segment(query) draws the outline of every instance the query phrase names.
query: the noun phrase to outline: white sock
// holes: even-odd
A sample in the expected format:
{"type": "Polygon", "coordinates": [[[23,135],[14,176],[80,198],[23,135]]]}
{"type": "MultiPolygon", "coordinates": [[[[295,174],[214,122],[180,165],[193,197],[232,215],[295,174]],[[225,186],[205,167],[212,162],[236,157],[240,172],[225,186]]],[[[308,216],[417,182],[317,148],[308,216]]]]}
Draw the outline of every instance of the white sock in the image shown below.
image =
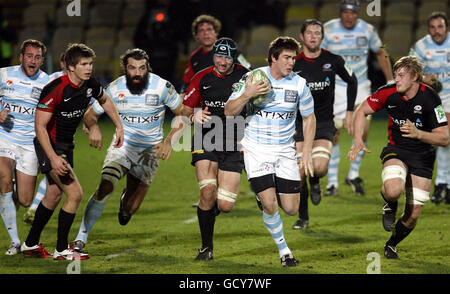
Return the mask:
{"type": "Polygon", "coordinates": [[[38,187],[38,190],[30,207],[29,206],[29,210],[36,210],[39,204],[44,197],[45,195],[46,189],[46,185],[47,181],[45,176],[41,181],[38,187]]]}
{"type": "Polygon", "coordinates": [[[328,167],[328,183],[327,187],[334,185],[337,189],[338,185],[338,170],[340,159],[340,148],[338,143],[337,145],[333,146],[331,155],[328,167]]]}
{"type": "Polygon", "coordinates": [[[279,212],[277,211],[274,215],[270,215],[263,212],[263,217],[264,223],[267,229],[271,235],[279,250],[280,259],[284,255],[292,253],[291,252],[287,245],[286,241],[284,237],[283,225],[279,212]]]}
{"type": "MultiPolygon", "coordinates": [[[[365,151],[361,150],[357,155],[356,160],[351,162],[350,164],[350,168],[348,173],[347,178],[351,180],[356,179],[358,176],[359,178],[359,172],[361,165],[363,157],[364,157],[365,151]]],[[[367,142],[364,142],[365,145],[367,145],[367,142]]]]}
{"type": "Polygon", "coordinates": [[[22,244],[18,236],[18,232],[16,218],[16,210],[12,196],[12,191],[4,194],[0,194],[0,213],[2,217],[4,223],[10,237],[13,243],[18,245],[22,244]]]}
{"type": "Polygon", "coordinates": [[[83,218],[78,234],[75,240],[82,240],[85,244],[87,241],[88,235],[91,229],[101,216],[107,199],[109,197],[105,197],[102,201],[98,201],[94,199],[94,196],[92,196],[88,201],[83,218]]]}

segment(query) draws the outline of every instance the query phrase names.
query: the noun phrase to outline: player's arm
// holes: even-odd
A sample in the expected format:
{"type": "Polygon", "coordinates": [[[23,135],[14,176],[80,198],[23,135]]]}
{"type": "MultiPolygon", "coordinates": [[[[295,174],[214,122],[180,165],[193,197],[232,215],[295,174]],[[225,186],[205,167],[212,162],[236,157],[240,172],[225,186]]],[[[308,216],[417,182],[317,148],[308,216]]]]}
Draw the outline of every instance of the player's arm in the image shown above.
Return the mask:
{"type": "MultiPolygon", "coordinates": [[[[0,104],[0,123],[5,123],[8,118],[9,110],[5,109],[1,103],[0,104]]],[[[2,87],[4,83],[3,81],[5,78],[5,73],[3,69],[0,69],[0,87],[2,87]]]]}
{"type": "Polygon", "coordinates": [[[239,96],[235,99],[228,99],[225,105],[224,112],[225,116],[233,116],[238,115],[242,111],[244,107],[249,101],[251,99],[257,96],[266,94],[270,93],[271,88],[269,82],[263,82],[262,80],[257,83],[252,83],[253,78],[250,73],[247,77],[245,84],[245,91],[239,96]]]}
{"type": "Polygon", "coordinates": [[[375,112],[368,103],[366,99],[357,109],[354,116],[353,127],[354,133],[353,131],[354,142],[347,156],[351,161],[357,160],[355,159],[359,151],[363,150],[367,152],[371,152],[365,145],[363,139],[363,132],[367,119],[365,117],[375,112]]]}
{"type": "Polygon", "coordinates": [[[302,165],[305,169],[305,174],[307,175],[314,176],[314,172],[312,164],[312,159],[309,157],[311,153],[316,130],[316,118],[314,112],[313,112],[307,116],[302,116],[302,120],[304,140],[302,152],[303,153],[302,160],[302,165]]]}
{"type": "Polygon", "coordinates": [[[358,82],[355,73],[346,65],[344,59],[338,55],[337,60],[337,68],[336,72],[339,76],[343,80],[347,83],[347,111],[344,122],[344,126],[347,130],[350,135],[352,135],[353,131],[352,127],[352,123],[354,108],[355,103],[357,95],[358,82]]]}
{"type": "Polygon", "coordinates": [[[0,111],[0,123],[2,123],[6,122],[6,121],[8,118],[9,110],[5,109],[1,110],[0,111]]]}
{"type": "Polygon", "coordinates": [[[172,145],[179,140],[186,126],[190,125],[190,120],[189,122],[188,116],[193,113],[193,109],[189,107],[184,105],[183,103],[179,103],[179,105],[174,109],[172,111],[176,116],[171,124],[171,128],[168,134],[164,140],[153,147],[156,151],[156,156],[167,161],[170,157],[173,149],[172,145]]]}
{"type": "Polygon", "coordinates": [[[92,105],[88,108],[88,109],[84,115],[84,125],[88,130],[87,135],[88,133],[90,147],[91,146],[95,148],[96,148],[100,151],[102,147],[102,133],[100,128],[97,122],[101,114],[97,113],[94,109],[92,105]]]}
{"type": "Polygon", "coordinates": [[[35,130],[37,138],[40,144],[51,163],[52,168],[59,176],[63,176],[70,171],[69,163],[61,157],[57,155],[53,148],[51,144],[49,135],[47,130],[47,126],[52,117],[53,113],[36,109],[35,116],[35,130]]]}
{"type": "Polygon", "coordinates": [[[393,80],[393,76],[391,63],[388,55],[385,49],[381,47],[375,53],[378,62],[386,80],[387,81],[393,80]]]}
{"type": "Polygon", "coordinates": [[[194,109],[181,103],[177,108],[178,109],[179,107],[179,111],[175,110],[174,112],[176,116],[172,123],[171,129],[169,133],[165,139],[165,142],[169,143],[171,145],[178,141],[181,136],[182,133],[186,126],[190,126],[192,122],[191,118],[194,112],[194,109]]]}
{"type": "Polygon", "coordinates": [[[405,137],[416,139],[428,144],[441,146],[446,147],[449,143],[449,135],[448,126],[442,126],[435,128],[430,132],[425,131],[417,129],[415,125],[407,118],[407,122],[400,127],[400,129],[403,133],[402,136],[405,137]]]}
{"type": "Polygon", "coordinates": [[[121,147],[123,143],[124,138],[124,134],[123,127],[120,117],[114,104],[112,100],[109,96],[109,95],[104,92],[103,93],[102,97],[98,100],[100,104],[110,118],[112,120],[116,127],[116,140],[114,146],[117,148],[121,147]]]}

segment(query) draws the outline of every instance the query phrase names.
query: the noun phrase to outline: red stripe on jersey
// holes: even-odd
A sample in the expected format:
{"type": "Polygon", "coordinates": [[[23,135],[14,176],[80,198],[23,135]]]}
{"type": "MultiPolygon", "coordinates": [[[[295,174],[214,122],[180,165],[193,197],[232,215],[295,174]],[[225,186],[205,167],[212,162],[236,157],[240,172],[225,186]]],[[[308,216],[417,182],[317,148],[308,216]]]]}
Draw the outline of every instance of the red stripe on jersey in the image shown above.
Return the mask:
{"type": "Polygon", "coordinates": [[[47,132],[48,132],[50,137],[50,141],[54,143],[55,141],[56,143],[56,120],[54,119],[52,119],[48,122],[47,127],[47,132]]]}
{"type": "Polygon", "coordinates": [[[393,124],[392,118],[389,114],[388,117],[388,139],[391,145],[395,146],[395,143],[392,137],[392,132],[391,127],[393,124]]]}
{"type": "Polygon", "coordinates": [[[388,97],[397,92],[395,84],[382,89],[370,95],[366,100],[371,108],[375,111],[378,111],[384,108],[385,103],[388,97]]]}
{"type": "Polygon", "coordinates": [[[63,90],[66,84],[66,82],[60,77],[55,79],[49,84],[45,87],[40,97],[38,105],[36,109],[41,111],[53,113],[57,105],[60,104],[62,97],[63,90]]]}
{"type": "Polygon", "coordinates": [[[298,55],[296,59],[296,60],[303,59],[308,62],[315,62],[315,59],[313,59],[306,57],[303,51],[301,51],[298,55]]]}
{"type": "Polygon", "coordinates": [[[200,82],[203,77],[207,74],[214,72],[214,66],[210,66],[200,71],[196,74],[193,77],[186,92],[186,96],[184,98],[183,104],[189,107],[194,108],[199,107],[197,106],[202,106],[202,102],[200,90],[200,82]]]}

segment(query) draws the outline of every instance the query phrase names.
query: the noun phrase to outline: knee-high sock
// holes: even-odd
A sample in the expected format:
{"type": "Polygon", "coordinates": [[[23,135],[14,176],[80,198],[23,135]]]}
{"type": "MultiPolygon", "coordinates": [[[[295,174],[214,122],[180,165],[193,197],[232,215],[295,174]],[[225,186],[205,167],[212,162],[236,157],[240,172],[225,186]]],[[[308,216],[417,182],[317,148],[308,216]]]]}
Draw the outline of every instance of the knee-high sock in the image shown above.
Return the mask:
{"type": "Polygon", "coordinates": [[[305,185],[301,187],[300,195],[299,214],[299,218],[305,220],[309,220],[308,207],[308,187],[306,183],[303,184],[305,185]]]}
{"type": "Polygon", "coordinates": [[[41,202],[38,206],[36,210],[35,217],[33,223],[26,240],[26,245],[30,247],[36,245],[38,245],[41,233],[51,217],[54,211],[45,207],[41,202]]]}
{"type": "Polygon", "coordinates": [[[401,219],[399,219],[396,224],[393,232],[390,239],[387,241],[386,245],[394,246],[394,247],[409,235],[413,229],[414,228],[409,228],[405,227],[401,221],[401,219]]]}
{"type": "Polygon", "coordinates": [[[12,191],[4,194],[0,194],[0,213],[9,235],[11,239],[14,244],[20,245],[21,242],[18,236],[18,232],[16,218],[16,210],[12,196],[12,191]]]}
{"type": "Polygon", "coordinates": [[[92,196],[88,201],[84,214],[80,228],[77,236],[75,240],[80,240],[86,243],[87,241],[88,235],[94,225],[101,216],[103,212],[106,201],[106,197],[101,201],[94,200],[94,196],[92,196]]]}
{"type": "Polygon", "coordinates": [[[69,213],[65,211],[61,208],[59,212],[58,219],[57,239],[57,243],[56,250],[59,252],[61,252],[68,248],[68,236],[75,217],[75,213],[69,213]]]}
{"type": "Polygon", "coordinates": [[[39,204],[44,197],[45,196],[46,186],[47,181],[45,176],[41,181],[38,187],[38,190],[29,209],[30,210],[36,210],[39,204]]]}
{"type": "MultiPolygon", "coordinates": [[[[359,177],[359,172],[361,165],[363,157],[364,157],[365,151],[361,150],[357,155],[356,160],[351,162],[349,171],[347,175],[347,178],[350,179],[354,179],[358,177],[359,177]]],[[[367,145],[367,142],[364,142],[365,145],[367,145]]]]}
{"type": "Polygon", "coordinates": [[[208,247],[213,250],[213,238],[215,221],[216,215],[216,211],[215,207],[209,210],[203,210],[198,207],[197,208],[197,213],[201,235],[202,241],[202,248],[208,247]]]}
{"type": "Polygon", "coordinates": [[[280,257],[281,257],[287,254],[292,253],[291,252],[287,245],[286,241],[284,237],[283,224],[281,218],[281,217],[278,211],[273,215],[266,214],[263,210],[263,217],[264,223],[267,229],[271,235],[274,241],[278,248],[280,257]]]}
{"type": "Polygon", "coordinates": [[[435,185],[444,185],[448,184],[447,180],[448,174],[449,165],[448,164],[450,158],[449,153],[449,147],[443,147],[439,146],[437,149],[437,153],[436,162],[437,160],[436,172],[435,185]]]}
{"type": "Polygon", "coordinates": [[[338,170],[340,159],[340,149],[339,145],[334,145],[336,146],[333,146],[331,155],[328,167],[328,186],[334,185],[337,189],[338,185],[338,170]]]}

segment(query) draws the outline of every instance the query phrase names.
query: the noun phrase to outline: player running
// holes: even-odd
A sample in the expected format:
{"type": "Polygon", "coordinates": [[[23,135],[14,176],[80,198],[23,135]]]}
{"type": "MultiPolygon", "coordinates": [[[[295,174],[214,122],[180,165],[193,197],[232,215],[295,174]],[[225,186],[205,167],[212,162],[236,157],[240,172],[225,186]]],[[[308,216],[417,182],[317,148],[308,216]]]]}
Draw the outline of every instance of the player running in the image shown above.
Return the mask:
{"type": "MultiPolygon", "coordinates": [[[[312,160],[314,168],[314,175],[309,177],[311,200],[314,205],[318,205],[321,200],[321,192],[319,179],[327,174],[333,139],[336,129],[333,120],[334,92],[336,75],[340,77],[347,85],[347,109],[344,122],[344,126],[350,135],[352,132],[351,127],[353,115],[353,109],[357,91],[357,80],[355,75],[352,71],[345,63],[342,57],[320,48],[321,42],[323,38],[323,28],[322,23],[315,19],[310,19],[303,23],[299,37],[303,45],[303,49],[298,56],[293,70],[302,77],[305,78],[314,100],[314,110],[316,118],[316,131],[312,149],[312,160]]],[[[301,171],[301,184],[299,214],[299,218],[292,228],[297,229],[303,229],[307,228],[309,224],[308,203],[308,187],[305,174],[301,171]]],[[[302,118],[297,115],[296,124],[296,133],[294,137],[296,144],[297,156],[301,157],[303,146],[302,118]]]]}

